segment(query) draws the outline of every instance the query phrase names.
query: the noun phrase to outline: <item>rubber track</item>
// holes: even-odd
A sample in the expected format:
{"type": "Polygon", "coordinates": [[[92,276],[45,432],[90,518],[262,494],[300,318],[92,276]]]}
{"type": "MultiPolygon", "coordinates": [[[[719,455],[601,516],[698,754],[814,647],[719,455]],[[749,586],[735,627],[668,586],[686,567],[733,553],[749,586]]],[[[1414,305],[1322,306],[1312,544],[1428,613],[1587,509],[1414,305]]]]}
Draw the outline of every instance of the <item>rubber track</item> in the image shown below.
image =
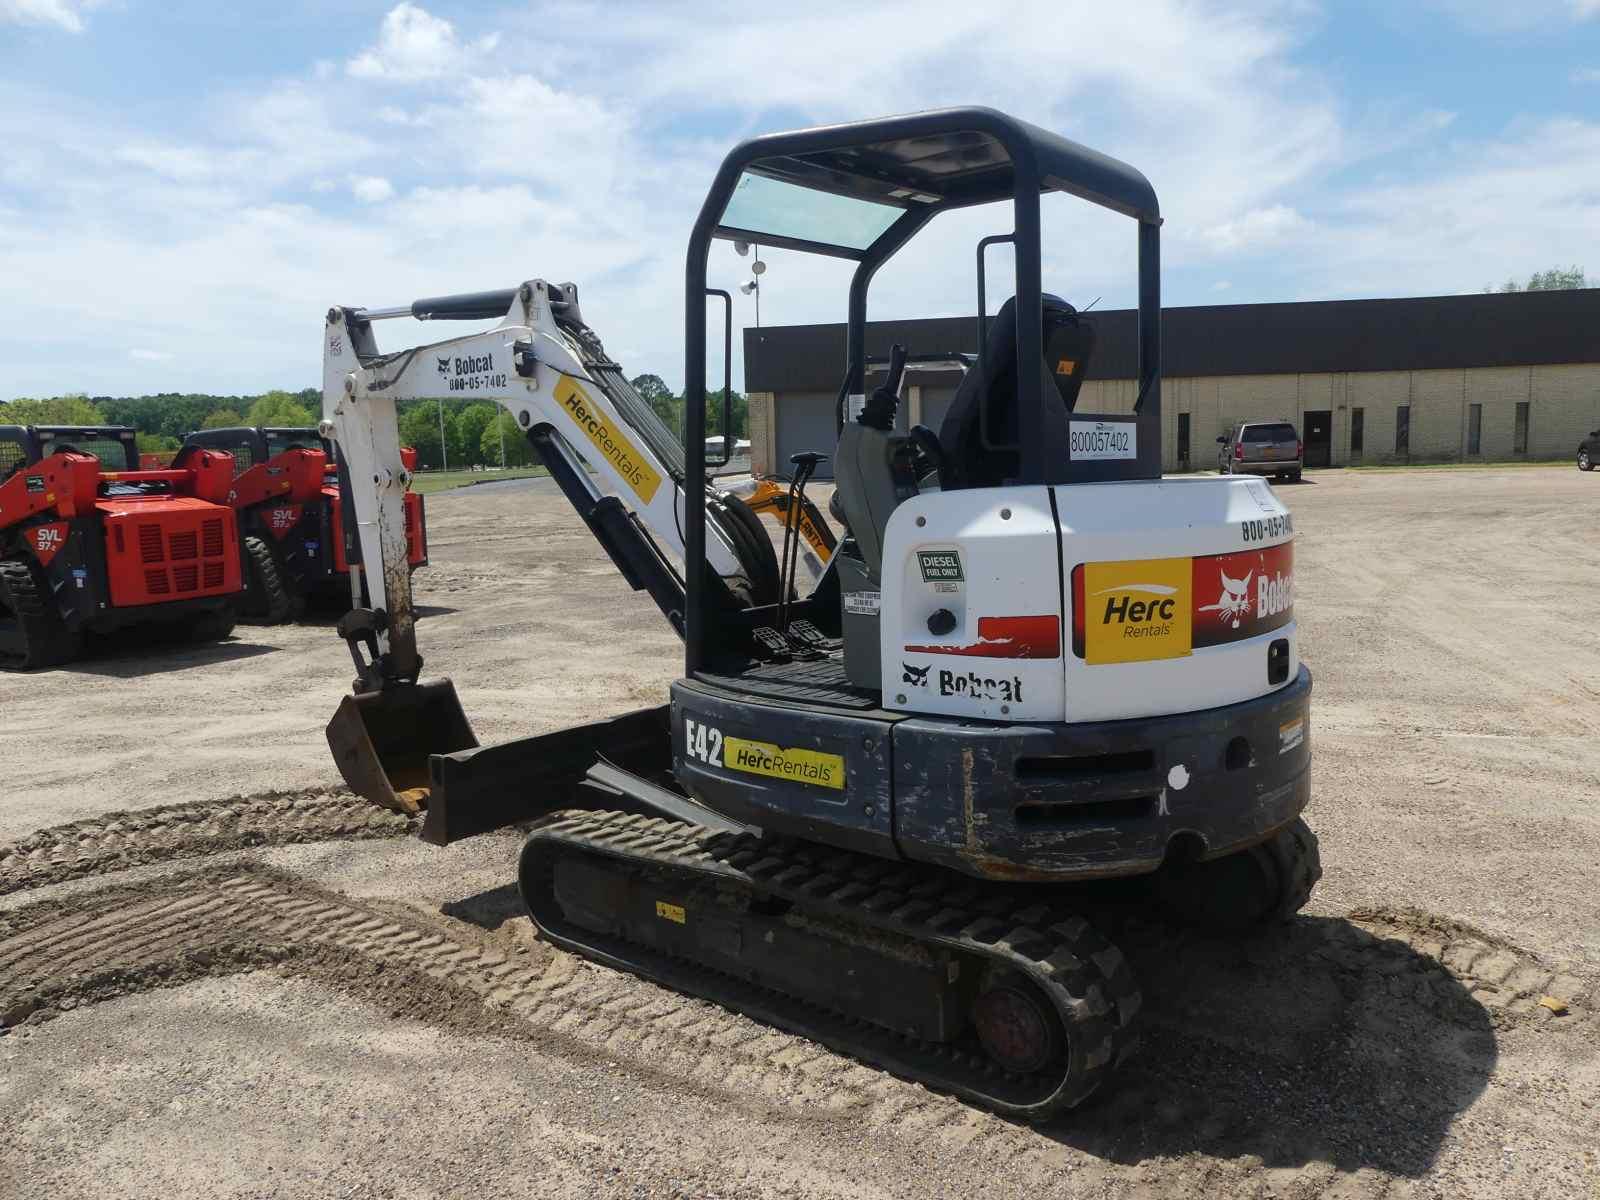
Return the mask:
{"type": "Polygon", "coordinates": [[[373,806],[350,793],[317,790],[165,806],[142,811],[111,814],[45,829],[11,844],[0,844],[0,895],[146,864],[255,846],[281,845],[330,840],[398,837],[412,831],[418,822],[373,806]]]}
{"type": "Polygon", "coordinates": [[[1266,851],[1274,858],[1281,878],[1285,880],[1284,891],[1270,919],[1279,922],[1288,920],[1308,902],[1315,886],[1322,876],[1319,841],[1303,819],[1298,818],[1266,843],[1266,851]]]}
{"type": "Polygon", "coordinates": [[[951,878],[946,874],[795,841],[720,834],[668,819],[607,812],[578,812],[565,815],[531,833],[523,852],[521,874],[524,898],[546,938],[580,953],[738,1009],[868,1063],[1007,1115],[1037,1121],[1086,1100],[1138,1044],[1131,1024],[1141,1004],[1133,973],[1120,951],[1098,934],[1081,913],[1040,902],[1038,896],[951,878]],[[910,1038],[723,973],[603,934],[577,929],[562,919],[550,890],[556,856],[577,852],[648,868],[670,879],[737,887],[787,901],[798,911],[920,944],[941,946],[1027,977],[1058,1009],[1078,1048],[1058,1070],[1023,1077],[997,1069],[970,1037],[948,1045],[910,1038]]]}
{"type": "Polygon", "coordinates": [[[52,605],[47,602],[36,572],[26,559],[0,559],[0,578],[19,624],[24,629],[28,649],[21,655],[0,655],[0,667],[19,670],[32,670],[66,663],[77,657],[82,640],[69,631],[52,605]]]}
{"type": "Polygon", "coordinates": [[[292,622],[300,616],[304,608],[304,598],[292,592],[283,580],[273,550],[262,538],[252,535],[244,538],[242,543],[249,569],[260,590],[260,595],[253,598],[242,618],[248,623],[270,625],[292,622]]]}

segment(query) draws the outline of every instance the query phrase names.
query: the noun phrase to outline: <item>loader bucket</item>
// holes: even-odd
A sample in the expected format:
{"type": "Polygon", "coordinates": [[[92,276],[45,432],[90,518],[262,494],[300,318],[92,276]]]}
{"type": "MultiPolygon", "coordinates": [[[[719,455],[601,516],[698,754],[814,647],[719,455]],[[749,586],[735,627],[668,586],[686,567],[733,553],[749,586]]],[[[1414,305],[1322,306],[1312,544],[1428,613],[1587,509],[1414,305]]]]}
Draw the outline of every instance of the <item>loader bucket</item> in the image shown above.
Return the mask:
{"type": "Polygon", "coordinates": [[[430,757],[475,748],[479,744],[463,711],[451,681],[444,679],[394,686],[377,692],[345,696],[325,731],[338,769],[351,789],[374,804],[409,815],[418,815],[427,809],[430,789],[430,757]]]}

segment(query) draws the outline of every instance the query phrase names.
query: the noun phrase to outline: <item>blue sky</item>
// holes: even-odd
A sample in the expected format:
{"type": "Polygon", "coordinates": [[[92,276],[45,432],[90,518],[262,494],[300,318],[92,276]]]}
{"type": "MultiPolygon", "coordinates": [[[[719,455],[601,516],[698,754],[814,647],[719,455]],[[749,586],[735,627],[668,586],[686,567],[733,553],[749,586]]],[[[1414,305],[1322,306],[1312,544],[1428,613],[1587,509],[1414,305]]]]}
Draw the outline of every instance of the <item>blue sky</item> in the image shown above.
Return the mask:
{"type": "MultiPolygon", "coordinates": [[[[1432,3],[1219,2],[1017,3],[594,4],[278,3],[258,7],[168,0],[0,0],[0,350],[8,364],[0,395],[243,392],[316,384],[321,315],[331,303],[382,304],[545,277],[580,282],[586,315],[627,368],[681,381],[681,268],[686,233],[722,152],[751,133],[958,103],[990,103],[1134,163],[1155,183],[1164,211],[1165,300],[1174,305],[1463,292],[1554,265],[1582,265],[1600,277],[1600,0],[1438,0],[1432,3]]],[[[873,316],[954,315],[971,310],[974,239],[1008,227],[1000,209],[941,218],[879,277],[873,316]]],[[[1133,236],[1129,223],[1056,196],[1046,204],[1047,284],[1080,304],[1125,305],[1133,299],[1133,236]]],[[[768,251],[761,317],[770,324],[842,318],[846,266],[768,251]]],[[[716,282],[735,288],[748,266],[722,248],[712,262],[716,282]]],[[[381,329],[389,347],[441,333],[409,322],[381,329]]],[[[754,322],[753,301],[740,296],[738,321],[754,322]]]]}

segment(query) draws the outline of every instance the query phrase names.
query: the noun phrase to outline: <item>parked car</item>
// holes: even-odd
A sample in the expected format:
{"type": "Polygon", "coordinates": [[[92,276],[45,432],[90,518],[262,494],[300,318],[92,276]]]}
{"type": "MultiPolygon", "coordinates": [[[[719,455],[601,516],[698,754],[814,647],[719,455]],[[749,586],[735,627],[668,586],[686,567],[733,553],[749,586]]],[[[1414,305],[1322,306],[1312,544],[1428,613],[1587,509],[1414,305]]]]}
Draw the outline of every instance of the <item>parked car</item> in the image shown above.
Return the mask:
{"type": "Polygon", "coordinates": [[[1596,465],[1600,460],[1600,429],[1590,432],[1580,445],[1577,452],[1577,463],[1578,469],[1585,472],[1594,470],[1596,465]]]}
{"type": "Polygon", "coordinates": [[[1304,462],[1303,444],[1294,425],[1285,419],[1236,423],[1227,433],[1216,437],[1219,448],[1219,472],[1225,474],[1253,474],[1297,481],[1301,478],[1304,462]]]}

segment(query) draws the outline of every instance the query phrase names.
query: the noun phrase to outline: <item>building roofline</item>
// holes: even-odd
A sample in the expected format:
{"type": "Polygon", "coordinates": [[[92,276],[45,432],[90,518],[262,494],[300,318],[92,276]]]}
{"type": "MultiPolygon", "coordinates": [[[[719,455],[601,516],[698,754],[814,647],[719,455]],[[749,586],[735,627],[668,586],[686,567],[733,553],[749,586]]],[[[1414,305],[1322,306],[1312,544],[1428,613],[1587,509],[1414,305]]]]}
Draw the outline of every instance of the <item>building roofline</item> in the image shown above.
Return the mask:
{"type": "MultiPolygon", "coordinates": [[[[1163,313],[1163,374],[1170,378],[1502,367],[1600,362],[1600,288],[1553,291],[1168,307],[1163,313]]],[[[830,391],[837,388],[844,361],[844,327],[841,322],[745,329],[745,379],[747,391],[830,391]]],[[[977,323],[971,316],[867,323],[868,355],[886,355],[891,342],[903,343],[914,354],[975,352],[977,323]]],[[[1087,370],[1088,379],[1131,379],[1137,377],[1136,309],[1092,311],[1099,342],[1087,370]]]]}

